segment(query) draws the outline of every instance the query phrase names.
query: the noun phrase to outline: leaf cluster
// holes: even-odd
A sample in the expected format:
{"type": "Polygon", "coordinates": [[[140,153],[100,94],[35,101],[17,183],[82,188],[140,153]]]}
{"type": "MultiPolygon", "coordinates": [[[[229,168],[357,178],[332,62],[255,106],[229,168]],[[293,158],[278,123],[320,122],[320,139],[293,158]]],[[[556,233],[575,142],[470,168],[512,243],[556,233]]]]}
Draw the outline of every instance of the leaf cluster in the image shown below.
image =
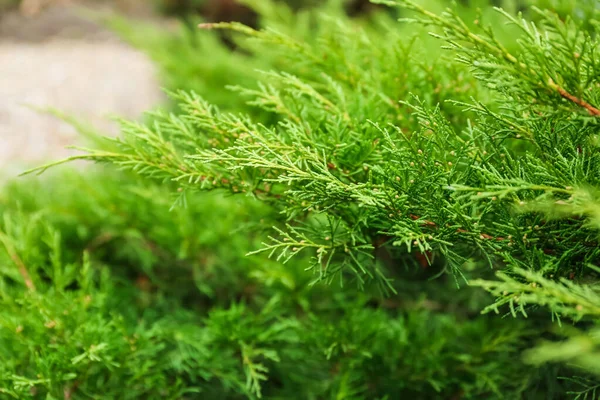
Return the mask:
{"type": "MultiPolygon", "coordinates": [[[[172,91],[175,110],[153,112],[145,123],[122,122],[122,134],[65,161],[84,159],[113,165],[120,173],[91,175],[44,197],[43,190],[15,187],[17,203],[5,199],[0,241],[5,247],[2,278],[5,380],[12,396],[76,393],[92,397],[123,386],[132,387],[131,396],[193,398],[192,390],[209,397],[335,398],[561,398],[568,392],[585,399],[597,389],[597,280],[600,159],[597,150],[600,98],[597,8],[585,0],[572,7],[530,8],[526,17],[498,9],[474,15],[460,6],[437,13],[419,3],[376,1],[400,9],[400,23],[383,12],[358,21],[347,17],[338,1],[294,16],[287,7],[262,1],[248,2],[264,14],[270,28],[253,28],[237,23],[202,24],[209,46],[221,46],[212,32],[226,30],[240,47],[233,54],[222,48],[210,64],[186,43],[165,71],[174,78],[178,68],[201,66],[197,89],[172,91]],[[518,314],[528,319],[503,319],[478,313],[480,309],[518,314]],[[229,93],[211,87],[225,82],[206,79],[213,72],[228,81],[229,93]],[[497,21],[506,21],[510,27],[498,33],[497,21]],[[553,325],[550,317],[574,324],[553,325]],[[496,298],[492,301],[478,287],[482,287],[496,298]],[[550,342],[534,347],[541,336],[550,342]]],[[[156,52],[180,40],[157,35],[156,52]]],[[[156,59],[168,60],[169,51],[156,59]]]]}

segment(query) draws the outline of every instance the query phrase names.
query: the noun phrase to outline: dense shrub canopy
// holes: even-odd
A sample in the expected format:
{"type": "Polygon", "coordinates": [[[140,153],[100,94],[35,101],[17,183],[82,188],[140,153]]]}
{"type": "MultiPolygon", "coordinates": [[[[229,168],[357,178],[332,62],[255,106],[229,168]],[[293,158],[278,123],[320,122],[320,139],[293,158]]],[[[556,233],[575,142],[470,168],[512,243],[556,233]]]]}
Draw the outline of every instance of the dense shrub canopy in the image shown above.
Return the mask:
{"type": "Polygon", "coordinates": [[[447,8],[433,2],[377,1],[384,8],[359,18],[348,17],[340,1],[294,12],[283,4],[254,0],[245,2],[261,16],[259,29],[234,23],[212,23],[175,35],[111,19],[112,26],[152,55],[162,68],[175,105],[171,111],[152,112],[145,123],[123,122],[119,139],[92,137],[93,145],[68,160],[87,159],[110,165],[105,169],[58,173],[38,182],[29,177],[8,186],[0,197],[0,300],[0,392],[14,398],[297,398],[536,399],[595,398],[600,368],[597,329],[600,301],[596,286],[598,267],[598,133],[600,109],[599,9],[595,1],[532,2],[495,9],[481,1],[447,8]],[[235,50],[221,43],[214,31],[227,31],[235,50]]]}

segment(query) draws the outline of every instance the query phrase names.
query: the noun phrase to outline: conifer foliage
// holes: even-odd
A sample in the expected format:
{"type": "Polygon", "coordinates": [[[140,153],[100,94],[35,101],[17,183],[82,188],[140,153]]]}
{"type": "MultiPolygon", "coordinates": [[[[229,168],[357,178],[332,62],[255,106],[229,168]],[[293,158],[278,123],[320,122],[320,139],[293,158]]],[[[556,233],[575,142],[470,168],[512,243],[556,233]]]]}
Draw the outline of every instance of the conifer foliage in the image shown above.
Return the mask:
{"type": "Polygon", "coordinates": [[[227,94],[210,81],[173,88],[174,112],[152,112],[145,123],[123,122],[119,139],[102,139],[66,161],[85,159],[109,165],[104,170],[56,174],[36,183],[13,183],[0,198],[0,300],[0,392],[10,398],[239,398],[592,399],[598,396],[600,361],[598,280],[600,75],[598,4],[594,1],[528,1],[521,10],[496,8],[482,2],[445,8],[433,2],[376,0],[384,9],[356,20],[346,16],[340,1],[294,13],[281,3],[245,0],[261,17],[262,28],[251,28],[235,22],[202,24],[193,38],[177,42],[185,52],[170,54],[165,44],[179,39],[157,35],[147,48],[175,84],[178,67],[197,66],[228,81],[227,94]],[[214,30],[227,30],[237,45],[233,53],[214,39],[214,30]],[[220,54],[211,65],[210,54],[220,54]]]}

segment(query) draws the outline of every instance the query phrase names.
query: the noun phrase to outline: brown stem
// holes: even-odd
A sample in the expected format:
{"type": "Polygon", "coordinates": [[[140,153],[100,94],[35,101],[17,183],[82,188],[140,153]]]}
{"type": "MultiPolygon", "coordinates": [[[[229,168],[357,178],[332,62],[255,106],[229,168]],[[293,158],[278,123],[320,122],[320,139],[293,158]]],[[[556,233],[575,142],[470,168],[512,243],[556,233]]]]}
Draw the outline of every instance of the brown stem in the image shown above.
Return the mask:
{"type": "Polygon", "coordinates": [[[587,110],[590,114],[591,115],[596,116],[600,116],[600,110],[596,108],[582,99],[580,99],[575,96],[574,96],[567,92],[563,89],[559,87],[558,86],[558,91],[561,96],[587,109],[587,110]]]}
{"type": "Polygon", "coordinates": [[[577,97],[571,94],[561,87],[559,86],[551,80],[549,82],[549,86],[558,92],[560,96],[584,108],[588,111],[590,115],[595,116],[600,116],[600,109],[593,106],[584,100],[577,97]]]}
{"type": "Polygon", "coordinates": [[[85,247],[86,252],[90,252],[96,249],[102,245],[114,239],[114,235],[108,232],[105,232],[96,237],[90,242],[87,244],[86,249],[85,247]]]}
{"type": "Polygon", "coordinates": [[[73,394],[79,385],[79,381],[75,381],[72,386],[66,386],[64,389],[64,400],[71,400],[73,394]]]}
{"type": "Polygon", "coordinates": [[[8,241],[8,239],[4,233],[0,230],[0,240],[4,245],[9,256],[13,262],[17,265],[19,272],[23,279],[27,288],[31,291],[36,291],[35,286],[28,272],[27,268],[24,263],[13,248],[8,241]]]}
{"type": "Polygon", "coordinates": [[[29,290],[34,291],[36,290],[35,286],[31,278],[25,265],[18,255],[15,253],[10,255],[14,262],[18,265],[19,271],[19,272],[23,278],[26,285],[29,290]]]}

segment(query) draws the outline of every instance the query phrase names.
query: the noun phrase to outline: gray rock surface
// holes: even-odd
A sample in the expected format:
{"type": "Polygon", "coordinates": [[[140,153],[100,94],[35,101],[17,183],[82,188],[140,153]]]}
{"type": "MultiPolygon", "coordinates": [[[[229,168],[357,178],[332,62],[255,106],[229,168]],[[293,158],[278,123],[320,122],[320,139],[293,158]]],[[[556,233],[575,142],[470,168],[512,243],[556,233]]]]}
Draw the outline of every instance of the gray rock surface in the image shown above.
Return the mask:
{"type": "Polygon", "coordinates": [[[20,26],[12,22],[15,31],[8,32],[0,30],[0,176],[13,175],[28,167],[69,155],[71,151],[65,150],[65,146],[81,143],[73,128],[53,117],[33,110],[27,106],[52,107],[89,122],[101,130],[110,133],[117,133],[118,127],[108,118],[112,115],[135,118],[160,103],[163,97],[156,79],[153,65],[142,53],[122,43],[109,33],[88,22],[83,22],[66,8],[58,8],[44,13],[34,20],[24,21],[20,26]],[[27,23],[32,30],[43,25],[42,33],[30,38],[24,33],[19,34],[16,30],[27,31],[27,23]],[[86,29],[91,35],[85,36],[86,29]],[[80,33],[72,34],[78,29],[80,33]]]}

